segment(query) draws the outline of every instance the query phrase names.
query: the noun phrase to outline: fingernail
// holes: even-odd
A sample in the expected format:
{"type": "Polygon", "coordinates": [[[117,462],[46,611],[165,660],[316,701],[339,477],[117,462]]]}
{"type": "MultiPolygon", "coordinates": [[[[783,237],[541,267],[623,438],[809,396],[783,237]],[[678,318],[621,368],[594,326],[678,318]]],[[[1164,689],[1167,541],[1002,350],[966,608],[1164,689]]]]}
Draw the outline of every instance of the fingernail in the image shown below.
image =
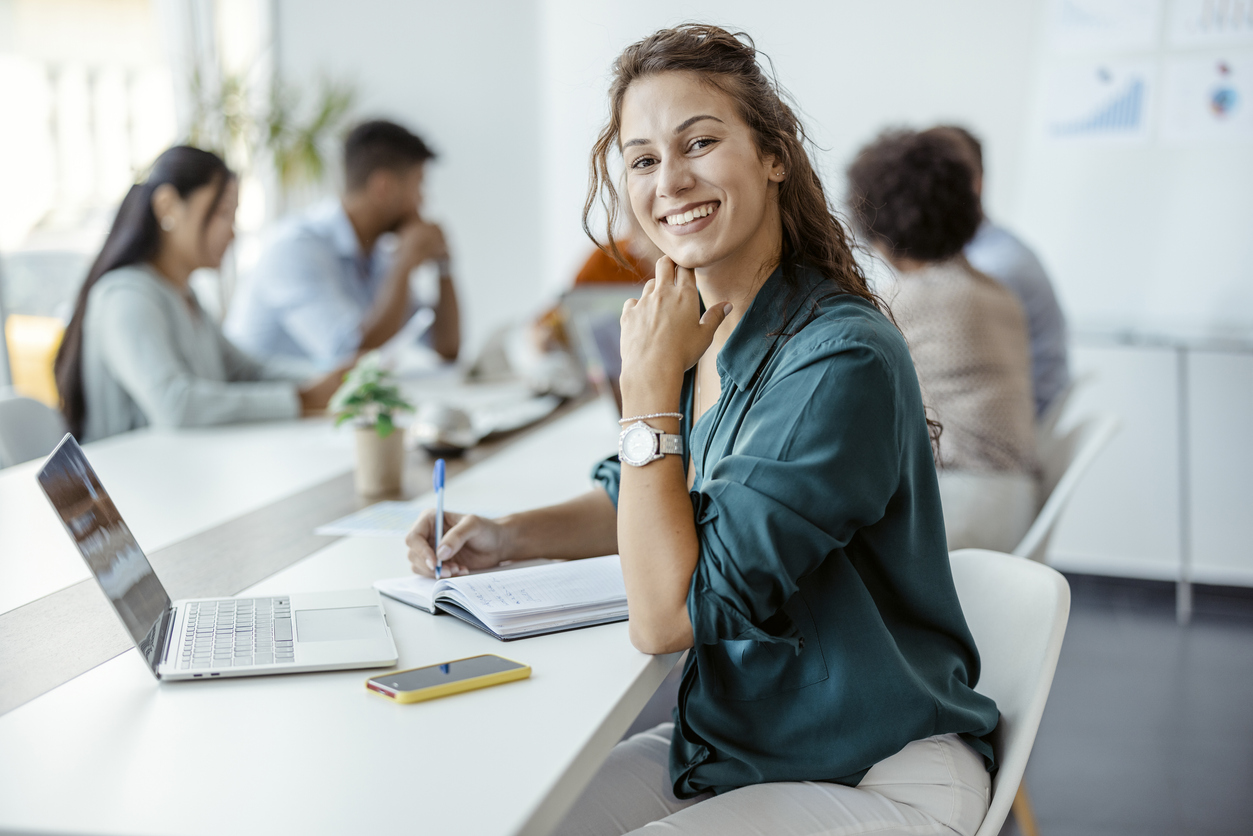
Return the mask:
{"type": "Polygon", "coordinates": [[[451,548],[447,546],[441,546],[437,551],[437,559],[442,562],[448,560],[452,554],[451,548]]]}
{"type": "Polygon", "coordinates": [[[435,562],[431,559],[427,559],[426,564],[429,569],[434,570],[435,566],[435,562]]]}
{"type": "Polygon", "coordinates": [[[732,303],[727,302],[723,307],[724,315],[728,315],[732,311],[733,307],[732,303]]]}

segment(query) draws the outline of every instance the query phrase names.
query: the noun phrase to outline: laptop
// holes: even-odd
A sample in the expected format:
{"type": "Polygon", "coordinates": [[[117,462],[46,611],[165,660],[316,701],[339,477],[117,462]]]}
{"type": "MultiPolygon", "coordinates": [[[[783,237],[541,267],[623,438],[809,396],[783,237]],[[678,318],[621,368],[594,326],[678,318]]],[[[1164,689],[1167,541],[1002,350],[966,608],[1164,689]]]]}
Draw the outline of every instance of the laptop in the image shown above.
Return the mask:
{"type": "Polygon", "coordinates": [[[377,591],[370,589],[240,598],[186,599],[172,601],[74,438],[67,433],[37,475],[41,487],[154,675],[161,681],[395,666],[399,657],[377,591]]]}
{"type": "Polygon", "coordinates": [[[622,400],[620,385],[621,369],[620,342],[620,320],[623,303],[630,298],[638,298],[642,290],[642,283],[608,283],[577,286],[562,296],[561,304],[568,326],[567,330],[575,356],[602,396],[613,401],[621,416],[622,400]]]}

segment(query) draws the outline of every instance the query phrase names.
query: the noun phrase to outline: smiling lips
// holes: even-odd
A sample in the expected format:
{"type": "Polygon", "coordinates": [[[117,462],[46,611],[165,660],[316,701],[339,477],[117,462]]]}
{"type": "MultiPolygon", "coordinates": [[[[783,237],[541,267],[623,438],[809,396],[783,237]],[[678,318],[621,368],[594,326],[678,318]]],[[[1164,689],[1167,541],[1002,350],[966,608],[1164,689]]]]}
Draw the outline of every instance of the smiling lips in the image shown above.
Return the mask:
{"type": "Polygon", "coordinates": [[[684,226],[709,215],[715,211],[719,205],[717,201],[699,205],[681,213],[665,216],[663,219],[665,224],[676,227],[684,226]]]}

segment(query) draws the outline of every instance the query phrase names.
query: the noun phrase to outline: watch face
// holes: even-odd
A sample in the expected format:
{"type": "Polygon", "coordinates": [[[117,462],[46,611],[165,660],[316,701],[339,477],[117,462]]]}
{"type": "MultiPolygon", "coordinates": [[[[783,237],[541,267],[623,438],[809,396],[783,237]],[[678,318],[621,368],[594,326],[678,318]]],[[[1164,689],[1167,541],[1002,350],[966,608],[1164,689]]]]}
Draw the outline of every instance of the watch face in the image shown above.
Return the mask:
{"type": "Polygon", "coordinates": [[[645,427],[631,427],[623,434],[621,445],[623,458],[630,464],[642,464],[647,462],[654,454],[656,442],[656,435],[645,427]]]}

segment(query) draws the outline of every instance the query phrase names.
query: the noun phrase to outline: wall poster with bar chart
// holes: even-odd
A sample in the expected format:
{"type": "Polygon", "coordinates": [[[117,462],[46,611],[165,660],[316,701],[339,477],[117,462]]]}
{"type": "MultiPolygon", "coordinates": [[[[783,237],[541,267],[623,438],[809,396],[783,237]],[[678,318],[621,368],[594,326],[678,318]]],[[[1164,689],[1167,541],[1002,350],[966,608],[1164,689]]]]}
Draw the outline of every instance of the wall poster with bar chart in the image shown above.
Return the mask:
{"type": "Polygon", "coordinates": [[[1150,138],[1150,115],[1154,105],[1156,80],[1153,60],[1087,60],[1059,64],[1052,67],[1046,80],[1043,114],[1045,136],[1052,140],[1062,142],[1134,143],[1145,142],[1150,138]]]}

